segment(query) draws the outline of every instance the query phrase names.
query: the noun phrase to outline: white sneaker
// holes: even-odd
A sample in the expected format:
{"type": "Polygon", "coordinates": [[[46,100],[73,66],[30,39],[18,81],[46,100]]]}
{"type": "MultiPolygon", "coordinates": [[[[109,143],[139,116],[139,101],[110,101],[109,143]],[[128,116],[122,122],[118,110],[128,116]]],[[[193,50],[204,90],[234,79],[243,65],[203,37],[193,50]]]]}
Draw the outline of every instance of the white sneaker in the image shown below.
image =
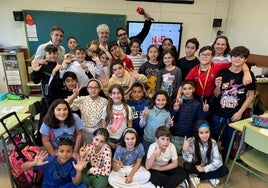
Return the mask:
{"type": "Polygon", "coordinates": [[[220,182],[220,180],[216,178],[214,179],[210,179],[208,180],[213,187],[216,187],[220,182]]]}
{"type": "Polygon", "coordinates": [[[189,186],[187,179],[185,179],[179,186],[182,188],[188,188],[189,186]]]}
{"type": "Polygon", "coordinates": [[[191,174],[189,176],[190,180],[195,188],[197,188],[197,187],[200,183],[200,179],[195,175],[191,174]]]}

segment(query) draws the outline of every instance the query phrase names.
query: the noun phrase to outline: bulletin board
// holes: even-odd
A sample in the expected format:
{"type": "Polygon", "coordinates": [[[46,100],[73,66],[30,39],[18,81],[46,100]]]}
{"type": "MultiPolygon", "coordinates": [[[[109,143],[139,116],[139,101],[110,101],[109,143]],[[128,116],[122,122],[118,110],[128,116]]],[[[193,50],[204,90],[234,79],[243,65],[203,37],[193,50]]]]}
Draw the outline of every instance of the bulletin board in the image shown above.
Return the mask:
{"type": "Polygon", "coordinates": [[[124,15],[97,14],[89,13],[62,12],[49,11],[23,10],[25,28],[28,45],[29,52],[31,57],[35,53],[37,48],[40,44],[48,42],[50,39],[50,30],[52,26],[56,25],[60,27],[64,30],[64,40],[61,45],[65,47],[67,51],[67,43],[66,39],[70,36],[76,37],[80,46],[85,47],[87,43],[94,39],[98,39],[97,35],[96,28],[99,24],[105,23],[109,26],[110,32],[109,41],[117,40],[116,37],[116,30],[119,26],[125,28],[126,24],[126,16],[124,15]],[[33,20],[29,22],[29,16],[26,15],[30,15],[33,20]]]}

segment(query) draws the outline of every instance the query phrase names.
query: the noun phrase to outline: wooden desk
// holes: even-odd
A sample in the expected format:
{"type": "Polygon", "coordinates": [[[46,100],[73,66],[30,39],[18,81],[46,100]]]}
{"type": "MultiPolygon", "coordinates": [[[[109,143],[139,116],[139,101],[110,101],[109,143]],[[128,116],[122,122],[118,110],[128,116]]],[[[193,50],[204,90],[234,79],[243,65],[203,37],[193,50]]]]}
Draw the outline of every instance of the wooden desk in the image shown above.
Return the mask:
{"type": "MultiPolygon", "coordinates": [[[[228,161],[229,157],[231,151],[235,136],[237,131],[241,132],[243,131],[243,127],[246,126],[252,126],[256,131],[257,129],[257,131],[261,129],[261,128],[253,126],[252,125],[252,118],[253,117],[242,120],[231,123],[228,125],[231,127],[235,130],[232,135],[229,147],[227,153],[226,158],[224,164],[226,165],[228,161]]],[[[262,115],[260,116],[268,117],[268,112],[262,115]]]]}
{"type": "Polygon", "coordinates": [[[39,101],[41,101],[42,97],[43,96],[29,96],[29,99],[17,100],[12,100],[6,99],[2,101],[0,101],[0,113],[4,113],[5,114],[9,112],[4,112],[13,108],[14,110],[17,106],[18,108],[19,109],[15,111],[18,113],[28,113],[30,110],[30,106],[36,102],[39,101]]]}
{"type": "MultiPolygon", "coordinates": [[[[6,131],[2,125],[1,123],[0,125],[0,135],[3,147],[5,159],[6,159],[7,168],[10,180],[10,181],[12,188],[15,188],[14,183],[14,182],[10,169],[10,165],[8,152],[6,143],[6,139],[4,135],[6,134],[6,131]]],[[[18,126],[18,122],[14,115],[10,117],[5,121],[7,128],[10,130],[18,126]]],[[[27,113],[21,114],[23,113],[18,113],[17,115],[21,122],[25,121],[25,120],[31,116],[31,114],[27,113]]],[[[2,117],[7,114],[1,113],[0,114],[0,118],[2,118],[2,117]]]]}

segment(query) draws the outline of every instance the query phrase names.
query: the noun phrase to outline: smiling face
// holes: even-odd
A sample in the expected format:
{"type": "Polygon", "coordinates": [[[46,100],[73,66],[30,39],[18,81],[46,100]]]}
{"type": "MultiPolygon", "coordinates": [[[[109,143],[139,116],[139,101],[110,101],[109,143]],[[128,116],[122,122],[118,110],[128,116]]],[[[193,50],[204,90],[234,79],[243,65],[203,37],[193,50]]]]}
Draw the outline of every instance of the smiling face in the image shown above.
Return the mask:
{"type": "Polygon", "coordinates": [[[107,30],[103,29],[101,29],[98,33],[99,40],[101,44],[103,43],[107,43],[109,36],[109,32],[107,30]]]}
{"type": "Polygon", "coordinates": [[[58,52],[45,52],[46,60],[47,60],[51,62],[56,62],[58,56],[58,52]]]}
{"type": "Polygon", "coordinates": [[[127,132],[124,137],[125,145],[126,143],[126,148],[128,151],[132,151],[134,149],[136,142],[137,139],[135,133],[127,132]]]}
{"type": "Polygon", "coordinates": [[[126,31],[122,29],[121,29],[117,31],[117,37],[120,43],[121,44],[126,45],[128,42],[128,37],[126,31]]]}
{"type": "Polygon", "coordinates": [[[201,52],[200,51],[199,58],[200,64],[205,65],[211,64],[213,58],[212,51],[208,50],[206,50],[201,52]]]}
{"type": "Polygon", "coordinates": [[[122,103],[123,97],[121,94],[122,93],[118,90],[120,89],[114,88],[111,92],[110,94],[109,92],[109,96],[112,100],[115,105],[118,105],[122,103]]]}
{"type": "Polygon", "coordinates": [[[132,46],[130,47],[131,53],[132,56],[136,56],[139,52],[140,51],[140,47],[139,43],[135,42],[134,42],[132,46]]]}
{"type": "Polygon", "coordinates": [[[157,60],[158,55],[159,55],[157,47],[151,47],[148,51],[147,56],[148,56],[150,60],[154,61],[157,60]]]}
{"type": "Polygon", "coordinates": [[[77,82],[78,84],[77,80],[71,77],[67,77],[64,81],[64,85],[65,85],[68,91],[71,91],[76,88],[77,82]]]}
{"type": "Polygon", "coordinates": [[[163,57],[163,61],[165,65],[165,66],[169,66],[173,64],[174,60],[174,58],[170,53],[166,53],[163,57]]]}
{"type": "Polygon", "coordinates": [[[131,91],[131,96],[134,101],[141,101],[145,94],[143,88],[141,87],[133,87],[131,91]]]}
{"type": "Polygon", "coordinates": [[[171,50],[173,46],[172,42],[170,40],[166,40],[162,43],[162,47],[164,51],[167,50],[171,50]]]}
{"type": "Polygon", "coordinates": [[[54,114],[57,119],[61,122],[62,122],[63,124],[66,119],[68,115],[69,111],[68,110],[68,106],[67,108],[66,104],[59,104],[55,107],[54,112],[54,114]]]}
{"type": "Polygon", "coordinates": [[[203,143],[207,142],[210,136],[210,132],[209,128],[205,127],[201,127],[203,128],[199,128],[198,133],[199,137],[201,142],[203,143]]]}
{"type": "Polygon", "coordinates": [[[193,92],[194,94],[195,88],[190,84],[184,84],[182,87],[182,92],[184,96],[188,99],[191,99],[193,96],[193,92]]]}
{"type": "Polygon", "coordinates": [[[159,94],[158,96],[157,94],[155,101],[155,105],[158,109],[162,109],[166,106],[167,102],[167,99],[165,95],[161,94],[159,94]]]}
{"type": "Polygon", "coordinates": [[[120,78],[124,76],[124,72],[125,70],[123,66],[119,64],[116,64],[112,66],[112,68],[113,72],[116,77],[120,78]]]}
{"type": "Polygon", "coordinates": [[[65,163],[72,157],[73,153],[73,147],[69,145],[61,145],[63,146],[59,146],[56,153],[57,153],[57,159],[60,164],[64,164],[65,163]]]}
{"type": "Polygon", "coordinates": [[[121,50],[119,46],[113,46],[110,50],[110,52],[113,56],[115,59],[119,59],[121,53],[120,49],[121,50]]]}
{"type": "Polygon", "coordinates": [[[78,62],[80,63],[84,62],[86,55],[86,53],[84,51],[80,50],[76,50],[75,52],[75,56],[78,62]]]}
{"type": "Polygon", "coordinates": [[[87,90],[89,94],[92,99],[97,99],[99,95],[99,93],[101,89],[98,83],[96,82],[98,81],[93,81],[95,80],[91,81],[88,83],[87,90]]]}
{"type": "Polygon", "coordinates": [[[56,30],[52,32],[51,33],[51,40],[54,45],[59,46],[60,46],[61,42],[62,43],[63,38],[63,34],[60,30],[56,30]]]}
{"type": "Polygon", "coordinates": [[[225,39],[221,38],[219,38],[214,45],[215,52],[216,56],[223,56],[225,49],[226,51],[227,45],[227,41],[225,39]]]}

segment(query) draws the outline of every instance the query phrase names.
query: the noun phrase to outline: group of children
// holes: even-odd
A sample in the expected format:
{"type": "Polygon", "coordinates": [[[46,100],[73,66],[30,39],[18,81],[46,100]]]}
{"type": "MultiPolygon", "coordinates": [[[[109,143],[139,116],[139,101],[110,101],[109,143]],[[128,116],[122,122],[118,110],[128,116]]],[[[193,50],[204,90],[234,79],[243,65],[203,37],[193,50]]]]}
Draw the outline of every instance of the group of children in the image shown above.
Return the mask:
{"type": "MultiPolygon", "coordinates": [[[[185,46],[186,57],[179,59],[172,43],[168,38],[164,40],[161,49],[154,45],[149,46],[146,55],[148,60],[144,60],[144,54],[140,53],[140,42],[134,39],[129,42],[130,55],[125,55],[116,42],[110,42],[106,48],[100,47],[99,43],[95,41],[89,43],[86,50],[78,46],[75,38],[71,37],[67,40],[70,47],[70,53],[66,55],[62,64],[56,62],[58,55],[56,46],[50,45],[45,47],[45,54],[46,64],[33,63],[32,79],[36,81],[42,80],[42,91],[47,100],[49,107],[40,130],[42,134],[42,141],[47,152],[52,157],[62,150],[61,139],[67,139],[73,142],[71,154],[64,158],[73,158],[78,161],[73,163],[73,168],[78,172],[69,174],[74,185],[81,181],[88,187],[105,187],[109,184],[114,187],[152,187],[156,186],[171,187],[182,186],[187,188],[187,173],[195,187],[203,180],[209,180],[214,187],[219,183],[219,178],[225,176],[229,170],[223,166],[221,155],[216,143],[219,137],[223,138],[224,149],[222,153],[224,158],[229,144],[229,139],[233,130],[226,123],[239,120],[253,99],[255,87],[254,75],[249,70],[245,63],[249,55],[249,50],[242,46],[235,47],[230,53],[230,62],[214,63],[213,58],[216,52],[212,46],[205,46],[200,49],[197,58],[195,54],[199,47],[199,43],[196,38],[188,39],[185,46]],[[178,155],[182,155],[184,160],[183,168],[178,165],[178,155]],[[131,60],[138,62],[143,61],[137,71],[131,60]],[[78,111],[79,116],[71,111],[78,111]]],[[[24,167],[40,165],[45,167],[50,159],[42,152],[34,161],[24,167]]],[[[44,186],[52,186],[44,180],[44,186]]]]}

